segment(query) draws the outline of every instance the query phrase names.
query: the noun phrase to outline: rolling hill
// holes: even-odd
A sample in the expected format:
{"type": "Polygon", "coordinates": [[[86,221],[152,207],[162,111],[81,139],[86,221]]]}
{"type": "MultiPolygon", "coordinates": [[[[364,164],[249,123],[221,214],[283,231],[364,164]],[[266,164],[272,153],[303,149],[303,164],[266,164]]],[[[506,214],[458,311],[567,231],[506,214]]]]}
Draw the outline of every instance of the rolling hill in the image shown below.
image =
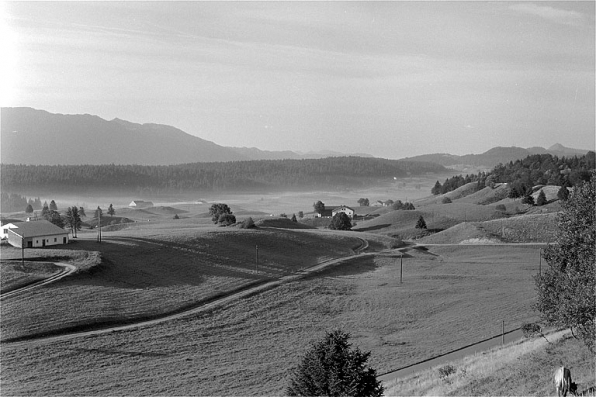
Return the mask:
{"type": "Polygon", "coordinates": [[[428,154],[406,158],[403,160],[433,162],[448,167],[461,166],[465,165],[489,169],[494,167],[501,163],[503,164],[525,158],[530,155],[535,154],[549,154],[560,157],[568,157],[578,155],[578,156],[586,154],[589,150],[576,149],[568,148],[560,144],[556,144],[547,149],[540,147],[534,147],[526,149],[517,147],[495,147],[481,154],[469,154],[461,156],[442,153],[428,154]]]}

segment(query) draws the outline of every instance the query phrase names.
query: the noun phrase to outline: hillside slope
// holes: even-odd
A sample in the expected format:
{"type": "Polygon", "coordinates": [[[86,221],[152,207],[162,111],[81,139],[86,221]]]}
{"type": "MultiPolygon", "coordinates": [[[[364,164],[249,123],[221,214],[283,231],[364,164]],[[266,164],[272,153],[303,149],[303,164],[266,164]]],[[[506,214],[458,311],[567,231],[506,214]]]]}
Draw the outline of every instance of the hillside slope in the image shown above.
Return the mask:
{"type": "Polygon", "coordinates": [[[69,115],[55,114],[30,108],[1,108],[1,155],[3,163],[44,165],[109,164],[138,164],[163,165],[195,162],[245,160],[249,158],[230,149],[188,134],[174,127],[157,124],[139,124],[117,119],[108,121],[94,115],[69,115]]]}

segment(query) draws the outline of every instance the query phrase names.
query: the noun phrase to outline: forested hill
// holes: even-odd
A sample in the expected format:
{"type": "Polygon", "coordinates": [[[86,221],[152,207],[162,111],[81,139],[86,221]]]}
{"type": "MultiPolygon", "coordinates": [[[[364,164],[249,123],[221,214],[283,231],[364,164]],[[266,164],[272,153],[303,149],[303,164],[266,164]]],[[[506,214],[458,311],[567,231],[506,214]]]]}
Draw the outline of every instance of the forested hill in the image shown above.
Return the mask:
{"type": "Polygon", "coordinates": [[[40,166],[4,164],[0,167],[2,173],[1,186],[3,191],[28,193],[60,191],[77,192],[92,192],[97,191],[158,193],[192,191],[250,191],[288,189],[361,187],[403,176],[447,172],[445,168],[436,164],[430,163],[357,157],[334,157],[325,159],[244,161],[220,163],[195,163],[165,166],[120,165],[40,166]]]}

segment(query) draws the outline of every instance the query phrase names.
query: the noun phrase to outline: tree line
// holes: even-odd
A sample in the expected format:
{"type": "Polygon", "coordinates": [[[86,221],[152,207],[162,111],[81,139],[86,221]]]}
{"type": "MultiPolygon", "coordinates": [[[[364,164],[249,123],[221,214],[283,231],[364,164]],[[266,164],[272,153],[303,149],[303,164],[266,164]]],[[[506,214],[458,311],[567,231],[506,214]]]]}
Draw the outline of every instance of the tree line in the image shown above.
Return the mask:
{"type": "Polygon", "coordinates": [[[444,194],[472,182],[477,182],[477,191],[487,187],[493,187],[495,183],[507,183],[511,185],[512,198],[527,196],[531,192],[533,187],[539,185],[552,185],[564,187],[571,187],[591,179],[590,171],[596,168],[595,152],[590,151],[584,156],[560,157],[549,154],[540,154],[530,155],[523,159],[512,161],[506,164],[499,164],[489,173],[478,173],[477,175],[455,176],[446,179],[442,185],[438,180],[430,191],[435,195],[444,194]]]}
{"type": "Polygon", "coordinates": [[[49,191],[66,189],[80,191],[108,190],[113,191],[148,193],[203,190],[212,191],[239,190],[262,190],[278,188],[297,189],[303,186],[323,187],[364,186],[385,178],[404,177],[410,174],[422,174],[428,172],[443,172],[445,168],[437,164],[421,162],[358,157],[353,156],[318,159],[241,161],[210,163],[195,163],[165,166],[121,165],[73,165],[45,166],[1,164],[2,177],[1,184],[2,190],[24,191],[33,189],[49,191]]]}

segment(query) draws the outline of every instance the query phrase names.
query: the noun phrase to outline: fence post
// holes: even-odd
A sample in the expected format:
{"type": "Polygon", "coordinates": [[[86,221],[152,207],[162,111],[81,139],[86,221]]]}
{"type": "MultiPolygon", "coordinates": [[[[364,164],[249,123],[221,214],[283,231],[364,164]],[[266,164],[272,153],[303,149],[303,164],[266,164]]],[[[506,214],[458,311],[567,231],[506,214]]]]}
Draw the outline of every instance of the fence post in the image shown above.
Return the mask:
{"type": "Polygon", "coordinates": [[[502,345],[504,345],[504,341],[505,329],[505,322],[506,321],[502,320],[502,345]]]}
{"type": "Polygon", "coordinates": [[[400,257],[400,284],[402,283],[403,279],[403,252],[400,257]]]}

